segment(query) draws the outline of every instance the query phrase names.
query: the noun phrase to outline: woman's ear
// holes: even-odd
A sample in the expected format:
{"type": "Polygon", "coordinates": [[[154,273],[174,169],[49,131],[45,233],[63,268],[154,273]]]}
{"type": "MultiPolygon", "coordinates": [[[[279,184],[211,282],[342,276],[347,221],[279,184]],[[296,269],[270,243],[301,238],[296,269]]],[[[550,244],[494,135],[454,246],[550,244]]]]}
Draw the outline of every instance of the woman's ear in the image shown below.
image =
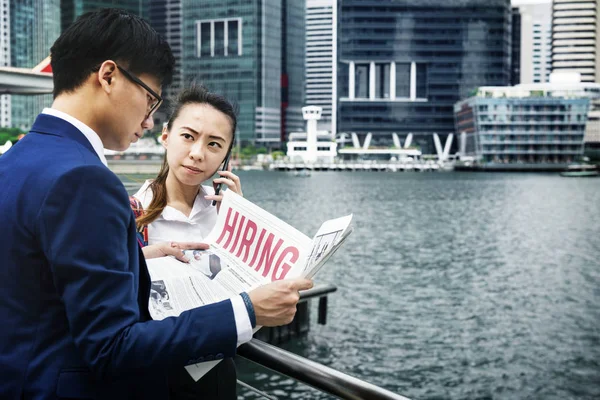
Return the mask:
{"type": "Polygon", "coordinates": [[[167,148],[169,133],[167,126],[164,126],[162,132],[160,141],[164,148],[167,148]]]}

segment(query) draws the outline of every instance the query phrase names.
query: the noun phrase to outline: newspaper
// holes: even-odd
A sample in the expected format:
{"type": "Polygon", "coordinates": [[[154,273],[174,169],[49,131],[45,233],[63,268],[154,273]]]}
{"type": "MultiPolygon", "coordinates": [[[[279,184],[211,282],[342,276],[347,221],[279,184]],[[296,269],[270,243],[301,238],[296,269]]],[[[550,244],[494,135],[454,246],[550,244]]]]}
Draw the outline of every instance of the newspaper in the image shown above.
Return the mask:
{"type": "MultiPolygon", "coordinates": [[[[312,239],[271,214],[231,191],[225,191],[216,224],[204,241],[209,245],[209,250],[185,250],[190,263],[183,263],[171,256],[146,260],[151,278],[149,309],[152,318],[156,320],[178,315],[184,311],[230,298],[242,292],[248,292],[271,281],[301,277],[312,278],[345,240],[352,230],[350,226],[352,215],[325,221],[312,239]]],[[[198,380],[220,361],[209,361],[185,367],[194,380],[198,380]]]]}

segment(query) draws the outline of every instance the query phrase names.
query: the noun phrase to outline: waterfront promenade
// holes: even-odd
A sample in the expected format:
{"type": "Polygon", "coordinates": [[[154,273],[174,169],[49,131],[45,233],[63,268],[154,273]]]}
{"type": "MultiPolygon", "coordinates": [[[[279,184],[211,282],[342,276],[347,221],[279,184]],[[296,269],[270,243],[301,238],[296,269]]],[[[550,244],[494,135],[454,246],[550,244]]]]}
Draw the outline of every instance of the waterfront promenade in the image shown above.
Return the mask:
{"type": "Polygon", "coordinates": [[[377,161],[373,160],[353,161],[339,161],[328,163],[315,163],[311,164],[282,161],[269,164],[267,168],[274,171],[298,171],[302,170],[319,171],[388,171],[392,172],[405,171],[433,171],[448,170],[452,169],[452,164],[448,163],[442,164],[431,160],[423,161],[400,162],[396,161],[377,161]]]}
{"type": "MultiPolygon", "coordinates": [[[[253,164],[243,165],[235,169],[248,170],[294,171],[308,170],[313,171],[379,171],[402,172],[406,171],[429,172],[445,171],[453,169],[451,163],[440,164],[431,160],[409,162],[387,161],[366,161],[340,161],[333,163],[317,163],[311,164],[287,162],[275,162],[267,164],[253,164]]],[[[160,169],[161,160],[157,159],[122,159],[116,160],[108,159],[109,166],[116,174],[157,174],[160,169]]]]}

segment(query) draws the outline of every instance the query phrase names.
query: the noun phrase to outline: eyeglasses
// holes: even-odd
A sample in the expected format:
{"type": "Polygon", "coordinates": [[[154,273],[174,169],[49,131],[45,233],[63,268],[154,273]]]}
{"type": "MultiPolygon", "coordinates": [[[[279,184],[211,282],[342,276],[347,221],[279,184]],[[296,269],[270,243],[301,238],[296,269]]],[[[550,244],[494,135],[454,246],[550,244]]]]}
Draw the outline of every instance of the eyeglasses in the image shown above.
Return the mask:
{"type": "Polygon", "coordinates": [[[147,118],[152,115],[155,110],[159,107],[163,100],[162,97],[155,92],[148,86],[142,81],[138,78],[125,69],[118,65],[117,64],[117,68],[130,80],[135,83],[139,85],[143,88],[151,95],[152,99],[148,106],[148,111],[146,117],[147,118]]]}

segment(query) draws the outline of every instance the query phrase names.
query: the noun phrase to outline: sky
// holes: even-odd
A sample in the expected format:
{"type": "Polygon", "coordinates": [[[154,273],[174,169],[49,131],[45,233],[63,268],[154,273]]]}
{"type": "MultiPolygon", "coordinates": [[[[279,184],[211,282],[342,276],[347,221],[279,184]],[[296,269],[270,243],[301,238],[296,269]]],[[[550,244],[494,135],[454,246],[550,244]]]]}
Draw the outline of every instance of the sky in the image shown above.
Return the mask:
{"type": "Polygon", "coordinates": [[[553,1],[551,0],[511,0],[511,4],[514,6],[518,5],[531,4],[539,4],[550,3],[553,1]]]}

